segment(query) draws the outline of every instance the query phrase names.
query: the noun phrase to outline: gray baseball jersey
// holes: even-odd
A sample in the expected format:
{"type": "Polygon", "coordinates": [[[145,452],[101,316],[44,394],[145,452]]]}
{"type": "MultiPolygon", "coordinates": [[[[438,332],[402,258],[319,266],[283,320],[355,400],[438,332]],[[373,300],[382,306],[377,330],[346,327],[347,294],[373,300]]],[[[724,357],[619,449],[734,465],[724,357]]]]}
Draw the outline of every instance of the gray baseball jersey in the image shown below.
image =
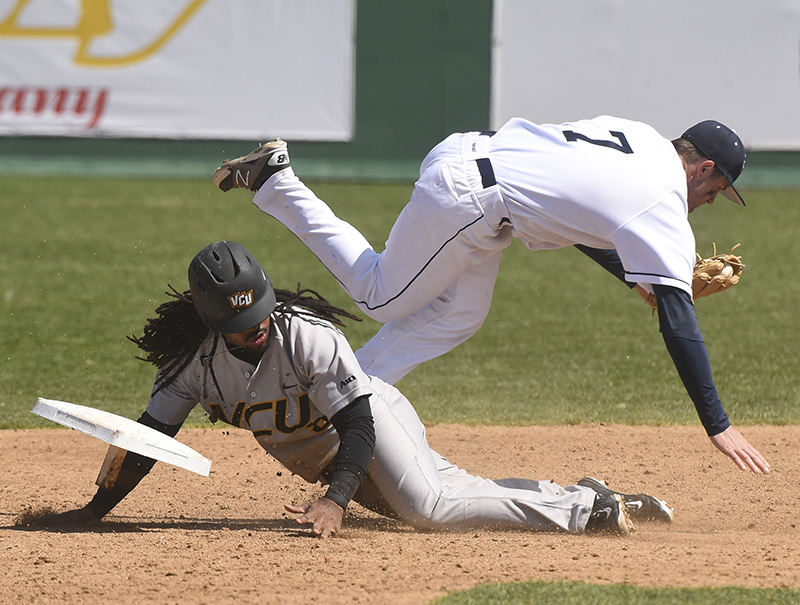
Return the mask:
{"type": "Polygon", "coordinates": [[[359,396],[373,394],[375,387],[359,366],[343,334],[332,325],[322,320],[273,313],[270,329],[270,345],[257,367],[239,359],[228,351],[221,337],[210,334],[199,348],[190,364],[171,385],[155,394],[148,405],[147,412],[159,421],[171,424],[181,424],[197,402],[212,416],[252,432],[262,447],[291,471],[312,482],[317,480],[322,470],[334,459],[339,443],[338,436],[328,419],[359,396]]]}

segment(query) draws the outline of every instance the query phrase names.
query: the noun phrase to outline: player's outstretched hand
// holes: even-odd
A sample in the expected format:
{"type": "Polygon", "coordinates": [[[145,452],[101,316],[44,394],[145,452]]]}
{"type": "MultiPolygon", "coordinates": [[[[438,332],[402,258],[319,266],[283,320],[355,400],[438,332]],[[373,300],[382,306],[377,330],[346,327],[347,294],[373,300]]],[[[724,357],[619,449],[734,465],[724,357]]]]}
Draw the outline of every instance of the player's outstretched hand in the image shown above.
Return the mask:
{"type": "Polygon", "coordinates": [[[307,503],[299,505],[285,505],[285,509],[289,512],[302,515],[296,518],[297,524],[313,523],[313,533],[322,538],[325,538],[332,534],[337,532],[341,527],[344,511],[342,508],[331,500],[322,498],[312,503],[307,503]]]}
{"type": "Polygon", "coordinates": [[[728,429],[710,438],[713,444],[723,453],[731,458],[741,470],[750,470],[755,473],[769,473],[770,469],[770,464],[732,425],[728,429]]]}

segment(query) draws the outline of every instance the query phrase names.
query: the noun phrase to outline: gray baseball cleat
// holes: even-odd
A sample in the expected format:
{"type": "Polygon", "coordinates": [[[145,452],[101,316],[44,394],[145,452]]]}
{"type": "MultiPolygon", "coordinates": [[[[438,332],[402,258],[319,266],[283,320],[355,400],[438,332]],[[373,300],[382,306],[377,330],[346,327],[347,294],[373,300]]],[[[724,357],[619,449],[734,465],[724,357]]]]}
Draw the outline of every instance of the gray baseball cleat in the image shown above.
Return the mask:
{"type": "Polygon", "coordinates": [[[213,177],[214,184],[225,192],[233,188],[241,188],[256,192],[268,178],[277,172],[290,166],[290,159],[286,142],[278,138],[262,145],[247,155],[231,160],[225,161],[216,171],[213,177]]]}
{"type": "Polygon", "coordinates": [[[623,494],[610,489],[604,481],[591,477],[583,477],[577,485],[589,488],[602,495],[619,495],[624,502],[628,513],[632,519],[661,521],[667,523],[674,522],[674,511],[666,502],[647,494],[623,494]]]}
{"type": "Polygon", "coordinates": [[[585,527],[585,533],[606,533],[629,536],[634,533],[635,527],[628,513],[624,502],[621,496],[617,494],[605,494],[597,493],[590,516],[585,527]]]}

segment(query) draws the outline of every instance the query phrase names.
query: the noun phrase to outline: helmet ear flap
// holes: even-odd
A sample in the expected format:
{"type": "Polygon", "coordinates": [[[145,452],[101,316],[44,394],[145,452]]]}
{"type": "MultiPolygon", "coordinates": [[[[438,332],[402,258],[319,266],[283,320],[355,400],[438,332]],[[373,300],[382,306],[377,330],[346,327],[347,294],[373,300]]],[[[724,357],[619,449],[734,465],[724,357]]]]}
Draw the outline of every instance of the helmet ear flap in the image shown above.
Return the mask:
{"type": "Polygon", "coordinates": [[[224,333],[232,333],[246,330],[262,322],[276,307],[276,296],[268,277],[259,264],[244,247],[234,241],[221,241],[210,244],[194,257],[189,266],[188,275],[192,299],[197,313],[212,330],[224,333]]]}

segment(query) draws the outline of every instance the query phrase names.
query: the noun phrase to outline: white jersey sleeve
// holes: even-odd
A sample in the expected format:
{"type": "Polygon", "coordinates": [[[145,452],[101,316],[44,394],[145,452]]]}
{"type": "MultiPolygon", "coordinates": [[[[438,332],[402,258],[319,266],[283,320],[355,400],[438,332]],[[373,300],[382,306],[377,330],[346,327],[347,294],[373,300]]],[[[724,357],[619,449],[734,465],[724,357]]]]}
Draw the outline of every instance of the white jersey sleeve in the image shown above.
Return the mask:
{"type": "Polygon", "coordinates": [[[692,277],[695,253],[695,241],[693,233],[684,217],[678,209],[682,206],[668,199],[637,216],[624,225],[610,238],[616,249],[624,268],[626,281],[644,284],[658,284],[676,287],[692,295],[692,277]]]}

